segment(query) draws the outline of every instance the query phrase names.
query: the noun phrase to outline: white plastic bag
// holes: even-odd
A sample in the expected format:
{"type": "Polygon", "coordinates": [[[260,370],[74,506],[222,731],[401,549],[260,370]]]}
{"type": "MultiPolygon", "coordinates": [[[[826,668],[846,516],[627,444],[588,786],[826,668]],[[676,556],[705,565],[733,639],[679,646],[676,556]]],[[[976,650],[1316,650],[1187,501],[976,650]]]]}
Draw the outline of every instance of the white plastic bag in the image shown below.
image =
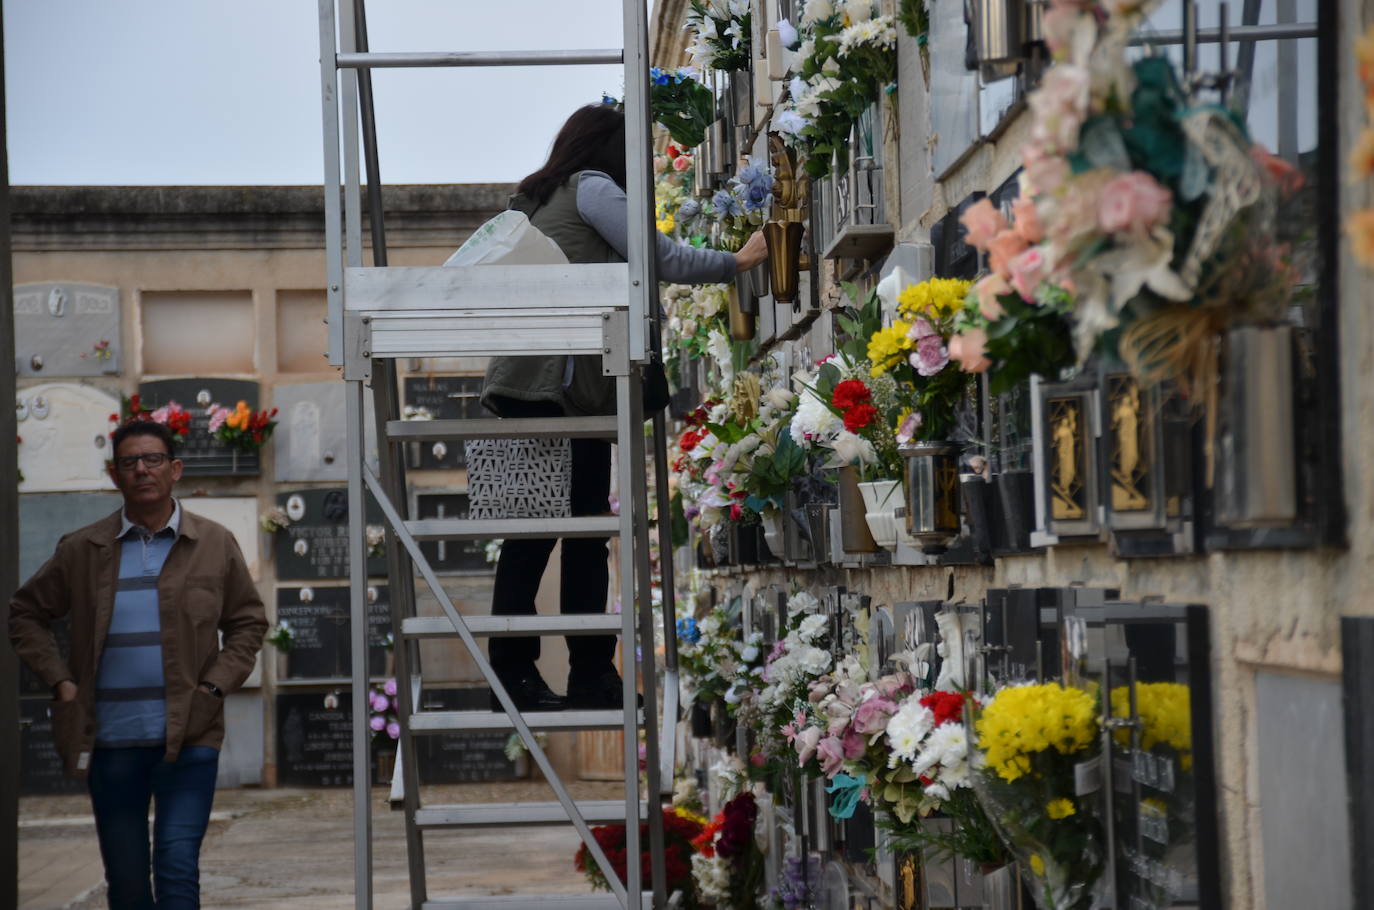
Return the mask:
{"type": "Polygon", "coordinates": [[[445,266],[469,266],[495,264],[510,265],[553,264],[567,264],[568,260],[559,247],[546,235],[530,223],[526,215],[513,209],[500,213],[478,227],[459,249],[445,262],[445,266]]]}

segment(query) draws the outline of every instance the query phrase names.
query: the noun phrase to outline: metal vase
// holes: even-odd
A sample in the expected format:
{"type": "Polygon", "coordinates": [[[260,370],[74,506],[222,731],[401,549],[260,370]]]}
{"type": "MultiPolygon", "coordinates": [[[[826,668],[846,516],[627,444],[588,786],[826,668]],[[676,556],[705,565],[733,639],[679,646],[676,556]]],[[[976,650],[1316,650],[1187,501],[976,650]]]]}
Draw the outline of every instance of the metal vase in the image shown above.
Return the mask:
{"type": "Polygon", "coordinates": [[[1296,430],[1294,399],[1294,343],[1292,327],[1241,326],[1226,333],[1218,432],[1215,448],[1216,498],[1216,522],[1231,529],[1289,525],[1298,519],[1296,430]]]}
{"type": "Polygon", "coordinates": [[[839,469],[839,509],[841,524],[841,540],[843,550],[847,553],[875,553],[879,548],[869,529],[866,517],[866,507],[858,485],[858,468],[851,466],[846,466],[839,469]]]}
{"type": "Polygon", "coordinates": [[[798,295],[801,248],[804,226],[801,222],[783,221],[770,221],[764,225],[763,230],[769,253],[769,276],[774,302],[780,304],[790,304],[795,302],[798,295]]]}
{"type": "Polygon", "coordinates": [[[960,532],[960,510],[961,490],[959,481],[958,460],[962,447],[957,443],[945,441],[909,442],[898,447],[898,453],[904,460],[904,474],[907,514],[907,534],[921,543],[923,553],[934,555],[944,552],[960,532]]]}
{"type": "Polygon", "coordinates": [[[749,313],[742,307],[737,286],[731,285],[729,291],[729,302],[728,307],[730,331],[732,339],[736,341],[747,341],[755,338],[757,313],[749,313]]]}
{"type": "Polygon", "coordinates": [[[727,171],[730,163],[729,144],[729,134],[726,121],[723,117],[713,122],[709,128],[707,138],[711,154],[708,159],[707,168],[712,175],[721,175],[727,171]]]}

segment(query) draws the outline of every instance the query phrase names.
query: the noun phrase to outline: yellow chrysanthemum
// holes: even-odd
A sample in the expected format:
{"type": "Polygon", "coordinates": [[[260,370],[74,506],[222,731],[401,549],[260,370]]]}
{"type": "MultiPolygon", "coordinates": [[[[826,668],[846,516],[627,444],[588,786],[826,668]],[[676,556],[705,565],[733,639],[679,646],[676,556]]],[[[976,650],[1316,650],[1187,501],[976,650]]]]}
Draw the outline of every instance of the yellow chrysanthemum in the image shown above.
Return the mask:
{"type": "Polygon", "coordinates": [[[1054,820],[1058,820],[1066,818],[1076,814],[1076,808],[1072,800],[1065,798],[1060,798],[1050,801],[1046,806],[1046,812],[1049,818],[1054,820]]]}
{"type": "Polygon", "coordinates": [[[1032,773],[1032,756],[1051,750],[1067,757],[1088,748],[1097,737],[1098,725],[1095,697],[1082,690],[1051,683],[1006,688],[1000,691],[982,712],[976,723],[980,749],[985,753],[987,765],[1006,781],[1011,782],[1032,773]]]}
{"type": "Polygon", "coordinates": [[[1043,877],[1045,873],[1045,863],[1039,854],[1032,854],[1030,858],[1030,865],[1033,873],[1037,876],[1043,877]]]}
{"type": "Polygon", "coordinates": [[[867,352],[868,359],[871,363],[870,373],[874,378],[882,375],[905,360],[907,354],[912,348],[914,343],[908,336],[911,327],[909,323],[897,319],[892,326],[878,330],[870,339],[867,352]]]}
{"type": "Polygon", "coordinates": [[[672,214],[668,214],[656,221],[657,228],[661,233],[670,234],[675,229],[675,219],[672,214]]]}
{"type": "Polygon", "coordinates": [[[694,822],[700,825],[705,826],[709,824],[709,819],[702,815],[693,812],[688,809],[681,807],[675,807],[670,810],[672,813],[685,820],[694,822]]]}
{"type": "Polygon", "coordinates": [[[905,288],[898,297],[899,310],[903,317],[913,321],[916,317],[924,317],[930,320],[940,320],[960,310],[973,282],[960,279],[933,278],[905,288]]]}
{"type": "MultiPolygon", "coordinates": [[[[1190,694],[1187,686],[1179,683],[1141,683],[1136,686],[1137,711],[1141,721],[1141,748],[1149,750],[1160,744],[1166,745],[1185,755],[1191,750],[1190,694]]],[[[1112,715],[1118,717],[1130,716],[1130,698],[1129,687],[1121,686],[1113,689],[1110,696],[1112,715]]],[[[1129,744],[1130,730],[1120,729],[1113,734],[1122,745],[1129,744]]]]}

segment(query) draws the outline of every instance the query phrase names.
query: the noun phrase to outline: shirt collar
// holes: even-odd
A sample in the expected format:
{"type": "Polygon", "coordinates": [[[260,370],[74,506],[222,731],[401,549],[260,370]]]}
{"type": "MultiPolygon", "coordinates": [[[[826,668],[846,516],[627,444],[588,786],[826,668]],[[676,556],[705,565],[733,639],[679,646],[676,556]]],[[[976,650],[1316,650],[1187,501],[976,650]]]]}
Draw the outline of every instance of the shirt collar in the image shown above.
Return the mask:
{"type": "MultiPolygon", "coordinates": [[[[165,525],[151,535],[156,537],[166,531],[170,530],[174,538],[180,535],[181,519],[181,510],[179,501],[174,498],[173,503],[174,508],[170,517],[165,525]]],[[[115,539],[121,539],[134,530],[145,530],[129,521],[126,510],[121,507],[120,518],[120,527],[115,539]]]]}

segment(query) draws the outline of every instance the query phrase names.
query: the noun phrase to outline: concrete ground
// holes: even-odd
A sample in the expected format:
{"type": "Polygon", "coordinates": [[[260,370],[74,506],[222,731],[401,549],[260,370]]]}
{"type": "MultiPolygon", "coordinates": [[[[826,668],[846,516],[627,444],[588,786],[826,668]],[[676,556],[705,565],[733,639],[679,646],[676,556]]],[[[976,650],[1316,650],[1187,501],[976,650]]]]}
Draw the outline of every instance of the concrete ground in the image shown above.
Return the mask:
{"type": "MultiPolygon", "coordinates": [[[[250,908],[292,910],[353,907],[353,830],[351,790],[240,789],[219,791],[201,855],[203,908],[250,908]]],[[[432,832],[425,837],[431,896],[527,893],[573,893],[589,891],[585,878],[572,867],[579,840],[570,826],[432,832]]],[[[19,840],[19,907],[23,910],[83,910],[105,907],[103,870],[86,795],[64,795],[21,798],[19,840]]],[[[380,910],[397,910],[410,906],[403,815],[387,808],[385,790],[377,788],[373,800],[373,860],[374,906],[380,910]]],[[[425,788],[425,799],[430,804],[552,800],[552,791],[541,781],[436,786],[425,788]]],[[[623,783],[573,782],[570,789],[576,799],[613,799],[623,797],[623,783]]]]}

